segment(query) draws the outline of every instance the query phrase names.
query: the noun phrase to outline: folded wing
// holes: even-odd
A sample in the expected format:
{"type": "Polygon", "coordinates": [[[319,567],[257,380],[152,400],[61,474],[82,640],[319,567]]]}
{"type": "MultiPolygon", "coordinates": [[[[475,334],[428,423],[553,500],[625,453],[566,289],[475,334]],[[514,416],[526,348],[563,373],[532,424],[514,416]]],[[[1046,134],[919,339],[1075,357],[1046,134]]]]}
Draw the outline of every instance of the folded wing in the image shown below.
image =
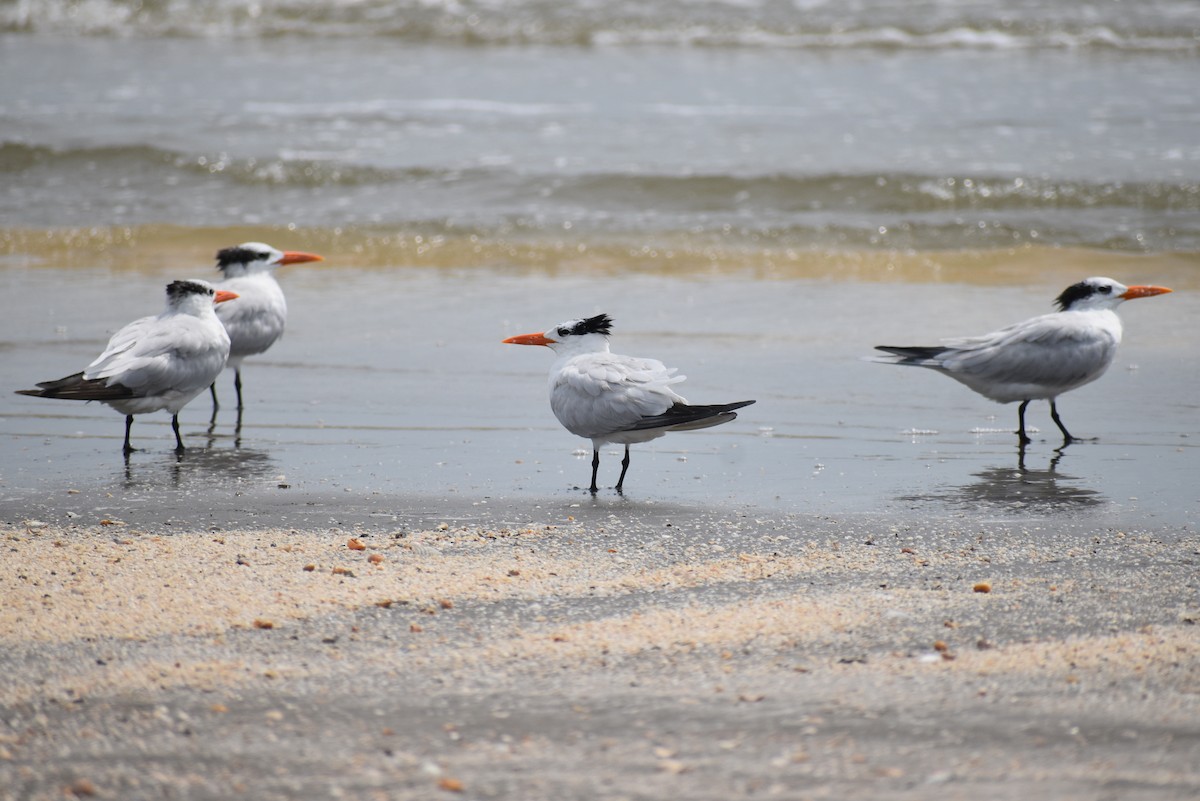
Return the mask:
{"type": "Polygon", "coordinates": [[[1079,324],[1072,324],[1072,319],[1060,313],[1042,316],[978,337],[949,340],[943,346],[923,347],[877,346],[889,355],[878,360],[903,365],[926,367],[943,372],[990,398],[1003,402],[1033,397],[1051,396],[1096,379],[1111,365],[1119,340],[1119,330],[1087,324],[1086,318],[1079,318],[1079,324]]]}
{"type": "Polygon", "coordinates": [[[589,438],[629,429],[644,418],[660,415],[677,404],[687,404],[671,387],[686,379],[656,360],[622,356],[608,353],[585,354],[569,361],[555,374],[551,392],[552,409],[562,424],[573,433],[589,438]]]}

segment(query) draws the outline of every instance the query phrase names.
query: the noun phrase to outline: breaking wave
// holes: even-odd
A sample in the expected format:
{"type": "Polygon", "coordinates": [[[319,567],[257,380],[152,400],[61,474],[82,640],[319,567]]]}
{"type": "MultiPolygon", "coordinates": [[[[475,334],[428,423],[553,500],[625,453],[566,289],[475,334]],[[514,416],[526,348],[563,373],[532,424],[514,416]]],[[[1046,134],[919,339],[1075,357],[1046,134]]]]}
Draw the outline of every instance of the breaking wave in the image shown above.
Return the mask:
{"type": "Polygon", "coordinates": [[[466,169],[396,168],[352,164],[300,152],[269,159],[234,159],[219,153],[196,155],[146,145],[58,149],[12,142],[0,145],[0,171],[8,187],[2,199],[8,217],[36,225],[129,224],[184,220],[195,226],[252,223],[282,219],[308,225],[431,225],[484,232],[505,229],[706,234],[714,232],[801,242],[814,237],[842,244],[872,246],[952,247],[1030,241],[1123,249],[1200,250],[1200,183],[1182,181],[1101,182],[1004,175],[870,174],[668,175],[664,174],[529,172],[502,165],[466,169]],[[61,192],[42,188],[72,185],[73,209],[64,209],[61,192]]]}
{"type": "Polygon", "coordinates": [[[824,0],[607,0],[361,0],[333,3],[322,0],[210,0],[0,0],[0,33],[112,36],[246,37],[382,37],[411,41],[485,45],[621,46],[644,45],[827,49],[862,48],[975,49],[1101,49],[1200,53],[1200,7],[1189,0],[1141,0],[1137,3],[1084,4],[1065,0],[996,0],[987,4],[945,0],[862,0],[852,3],[824,0]]]}
{"type": "Polygon", "coordinates": [[[1039,177],[902,173],[855,175],[833,174],[778,174],[756,175],[621,173],[606,174],[524,173],[500,167],[459,169],[389,168],[350,164],[335,160],[334,155],[284,151],[277,159],[233,159],[222,153],[191,155],[147,145],[104,146],[62,149],[12,142],[0,144],[0,172],[13,174],[37,169],[71,175],[85,165],[92,174],[115,172],[213,177],[244,185],[346,188],[375,185],[418,186],[509,187],[514,194],[532,193],[557,203],[608,206],[633,205],[689,211],[750,209],[785,213],[831,210],[883,210],[919,212],[966,208],[995,210],[1127,207],[1151,211],[1200,212],[1200,184],[1186,181],[1109,182],[1097,183],[1039,177]]]}

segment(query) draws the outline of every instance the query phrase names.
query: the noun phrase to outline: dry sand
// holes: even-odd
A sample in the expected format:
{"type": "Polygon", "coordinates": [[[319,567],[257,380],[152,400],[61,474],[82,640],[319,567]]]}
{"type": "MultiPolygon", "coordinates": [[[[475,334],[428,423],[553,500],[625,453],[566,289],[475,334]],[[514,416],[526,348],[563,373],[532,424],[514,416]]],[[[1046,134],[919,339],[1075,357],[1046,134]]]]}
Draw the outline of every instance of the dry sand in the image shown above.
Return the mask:
{"type": "Polygon", "coordinates": [[[543,799],[916,798],[1192,799],[1200,796],[1200,543],[1193,531],[1122,532],[1069,526],[892,525],[884,521],[760,520],[698,516],[689,520],[589,521],[494,530],[443,525],[427,529],[142,531],[115,521],[64,529],[31,521],[3,529],[0,624],[0,799],[297,798],[425,799],[438,797],[543,799]]]}

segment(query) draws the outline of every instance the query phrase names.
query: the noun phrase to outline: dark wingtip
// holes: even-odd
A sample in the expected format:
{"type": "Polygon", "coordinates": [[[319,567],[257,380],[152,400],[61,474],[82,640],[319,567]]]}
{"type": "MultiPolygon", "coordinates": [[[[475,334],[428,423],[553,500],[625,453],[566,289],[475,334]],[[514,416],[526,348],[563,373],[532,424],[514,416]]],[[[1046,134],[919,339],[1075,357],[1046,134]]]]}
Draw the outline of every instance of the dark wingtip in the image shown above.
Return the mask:
{"type": "Polygon", "coordinates": [[[88,401],[110,401],[138,397],[136,393],[127,386],[117,383],[108,384],[105,379],[85,379],[80,372],[57,380],[37,383],[38,389],[17,390],[16,394],[45,398],[88,401]]]}
{"type": "Polygon", "coordinates": [[[932,359],[946,352],[949,348],[942,346],[875,346],[875,349],[906,359],[932,359]]]}

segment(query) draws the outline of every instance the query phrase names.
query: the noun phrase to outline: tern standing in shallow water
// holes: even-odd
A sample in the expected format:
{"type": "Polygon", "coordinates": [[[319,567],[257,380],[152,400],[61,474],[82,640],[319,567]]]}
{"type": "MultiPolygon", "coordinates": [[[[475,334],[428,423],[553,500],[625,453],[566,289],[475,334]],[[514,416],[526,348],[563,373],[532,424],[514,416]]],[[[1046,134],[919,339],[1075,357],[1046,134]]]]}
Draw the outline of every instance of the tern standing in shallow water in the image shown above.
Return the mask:
{"type": "MultiPolygon", "coordinates": [[[[239,301],[219,307],[218,316],[227,329],[232,344],[227,366],[234,370],[238,411],[243,409],[242,384],[240,366],[245,357],[265,353],[282,335],[286,326],[287,307],[283,292],[273,274],[274,269],[283,265],[323,261],[320,255],[295,251],[281,251],[263,243],[251,242],[221,250],[216,254],[218,268],[225,275],[218,288],[237,293],[239,301]]],[[[214,381],[211,387],[214,413],[219,407],[214,381]]]]}
{"type": "Polygon", "coordinates": [[[167,410],[171,413],[177,453],[185,451],[179,429],[178,412],[212,383],[224,367],[230,350],[230,339],[214,310],[214,306],[237,298],[235,293],[217,289],[201,280],[179,280],[166,285],[167,307],[159,316],[141,318],[125,326],[113,335],[103,353],[82,372],[54,381],[40,383],[35,390],[19,390],[18,394],[42,397],[104,402],[126,416],[124,451],[127,455],[135,450],[130,443],[130,431],[135,415],[167,410]]]}
{"type": "Polygon", "coordinates": [[[1025,411],[1031,400],[1048,399],[1052,418],[1062,433],[1066,444],[1075,440],[1058,416],[1056,397],[1098,379],[1111,365],[1122,337],[1122,324],[1114,309],[1124,301],[1172,292],[1169,288],[1154,286],[1125,286],[1109,278],[1091,277],[1070,286],[1057,297],[1058,312],[1035,317],[982,336],[945,340],[943,346],[876,346],[891,355],[874,359],[879,362],[931,368],[957,380],[985,397],[1001,403],[1020,401],[1018,433],[1022,446],[1030,441],[1025,428],[1025,411]]]}
{"type": "Polygon", "coordinates": [[[592,441],[593,453],[590,492],[596,493],[600,446],[606,443],[624,444],[625,450],[620,476],[615,488],[620,494],[629,464],[629,445],[655,439],[669,432],[706,428],[733,421],[737,416],[734,410],[753,404],[754,400],[703,406],[690,405],[671,388],[686,378],[657,360],[620,355],[610,353],[608,339],[612,322],[605,313],[593,317],[564,322],[543,332],[516,336],[503,340],[505,344],[544,345],[555,351],[556,358],[550,369],[549,383],[551,407],[559,422],[572,433],[592,441]]]}

